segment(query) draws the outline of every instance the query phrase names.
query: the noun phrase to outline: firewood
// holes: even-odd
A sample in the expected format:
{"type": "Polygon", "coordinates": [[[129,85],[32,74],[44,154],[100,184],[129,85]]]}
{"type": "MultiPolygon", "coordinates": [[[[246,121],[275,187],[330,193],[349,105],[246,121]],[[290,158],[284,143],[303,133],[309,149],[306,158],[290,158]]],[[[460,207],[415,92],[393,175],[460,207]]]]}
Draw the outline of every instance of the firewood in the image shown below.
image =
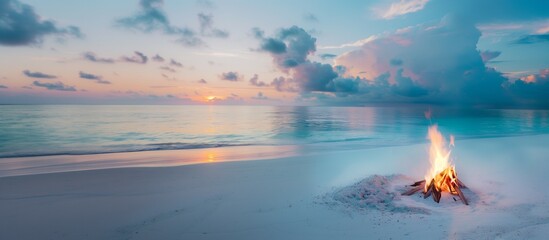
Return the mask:
{"type": "MultiPolygon", "coordinates": [[[[449,168],[451,169],[446,169],[438,174],[435,178],[432,179],[427,187],[425,187],[427,181],[423,180],[415,182],[411,185],[412,188],[401,194],[404,195],[411,195],[423,189],[423,196],[425,199],[432,196],[433,200],[438,203],[440,202],[442,195],[443,191],[449,192],[451,195],[458,196],[462,202],[466,205],[468,205],[468,201],[465,197],[461,189],[466,187],[457,177],[457,175],[453,168],[449,168]]],[[[457,201],[455,197],[453,201],[457,201]]]]}
{"type": "Polygon", "coordinates": [[[423,184],[424,185],[425,184],[425,180],[420,180],[422,181],[418,181],[411,185],[409,186],[418,186],[423,184]]]}
{"type": "Polygon", "coordinates": [[[432,193],[434,188],[434,181],[431,181],[428,187],[426,192],[424,192],[424,199],[428,198],[432,193]]]}
{"type": "Polygon", "coordinates": [[[456,190],[458,194],[458,195],[463,203],[466,205],[468,205],[468,202],[463,193],[460,189],[461,188],[457,187],[456,190]]]}
{"type": "Polygon", "coordinates": [[[439,203],[441,198],[441,192],[437,189],[435,188],[437,187],[433,187],[432,195],[435,202],[439,203]]]}
{"type": "Polygon", "coordinates": [[[458,178],[457,180],[458,186],[461,188],[467,188],[458,178]]]}
{"type": "Polygon", "coordinates": [[[421,186],[417,186],[403,193],[402,194],[402,195],[406,195],[409,196],[423,189],[424,188],[423,185],[419,185],[421,186]]]}

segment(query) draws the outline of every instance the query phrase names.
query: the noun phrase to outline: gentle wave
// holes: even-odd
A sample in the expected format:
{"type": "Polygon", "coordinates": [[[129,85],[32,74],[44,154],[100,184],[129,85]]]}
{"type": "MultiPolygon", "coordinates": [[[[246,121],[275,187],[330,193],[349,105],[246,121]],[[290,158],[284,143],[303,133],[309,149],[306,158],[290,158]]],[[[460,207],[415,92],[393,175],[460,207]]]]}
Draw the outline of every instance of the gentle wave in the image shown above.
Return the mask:
{"type": "Polygon", "coordinates": [[[359,137],[355,138],[351,138],[339,139],[325,140],[321,140],[317,142],[319,143],[332,143],[349,142],[357,142],[362,141],[375,139],[376,138],[368,137],[359,137]]]}
{"type": "MultiPolygon", "coordinates": [[[[177,150],[208,149],[207,148],[233,147],[244,146],[268,146],[286,145],[288,144],[260,143],[255,144],[245,143],[234,144],[220,143],[182,143],[176,142],[174,143],[157,143],[141,145],[134,145],[126,144],[106,146],[100,149],[96,149],[43,152],[45,151],[25,152],[0,153],[0,159],[5,158],[34,157],[65,155],[86,155],[116,153],[154,151],[177,150]]],[[[427,140],[419,138],[415,139],[398,140],[394,139],[389,141],[387,140],[365,137],[359,137],[355,138],[351,138],[328,140],[322,140],[314,142],[302,143],[290,143],[294,145],[309,146],[310,149],[316,149],[349,150],[361,148],[369,148],[406,145],[426,142],[427,140]]],[[[519,133],[515,134],[497,134],[487,135],[465,136],[458,136],[459,140],[483,138],[490,138],[507,137],[531,135],[537,135],[541,133],[519,133]]]]}
{"type": "Polygon", "coordinates": [[[41,152],[34,152],[14,153],[0,154],[0,158],[7,158],[30,157],[48,156],[65,155],[84,155],[99,154],[116,153],[133,152],[152,151],[175,150],[197,149],[214,148],[227,147],[246,146],[250,146],[254,144],[213,144],[205,143],[207,144],[185,143],[155,143],[157,144],[135,145],[118,145],[107,147],[103,149],[89,150],[79,150],[63,151],[41,152]]]}

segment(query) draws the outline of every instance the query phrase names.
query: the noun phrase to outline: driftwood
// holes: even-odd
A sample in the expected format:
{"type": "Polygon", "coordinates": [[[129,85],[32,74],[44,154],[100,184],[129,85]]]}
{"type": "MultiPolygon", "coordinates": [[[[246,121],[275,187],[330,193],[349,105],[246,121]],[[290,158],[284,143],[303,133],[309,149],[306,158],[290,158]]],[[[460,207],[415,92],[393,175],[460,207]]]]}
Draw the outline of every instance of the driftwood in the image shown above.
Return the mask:
{"type": "Polygon", "coordinates": [[[421,190],[422,190],[424,198],[432,197],[435,202],[439,203],[442,195],[442,191],[446,191],[453,195],[458,196],[462,202],[466,205],[468,205],[468,202],[460,188],[466,188],[466,186],[458,179],[453,169],[448,169],[443,171],[437,176],[440,182],[442,182],[438,187],[435,183],[435,179],[432,179],[428,187],[425,187],[426,181],[424,180],[418,181],[410,185],[412,188],[401,194],[409,196],[421,190]],[[443,189],[439,186],[444,186],[444,189],[443,189]],[[449,173],[453,176],[448,176],[449,173]],[[452,181],[453,178],[456,181],[452,181]]]}

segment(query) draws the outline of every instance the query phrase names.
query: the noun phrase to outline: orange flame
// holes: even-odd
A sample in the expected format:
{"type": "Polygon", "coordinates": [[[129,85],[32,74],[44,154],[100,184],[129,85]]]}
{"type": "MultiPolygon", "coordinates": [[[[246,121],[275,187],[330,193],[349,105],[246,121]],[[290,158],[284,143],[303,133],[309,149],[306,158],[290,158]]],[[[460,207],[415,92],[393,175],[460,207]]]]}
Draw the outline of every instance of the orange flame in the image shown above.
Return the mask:
{"type": "Polygon", "coordinates": [[[457,181],[457,177],[454,165],[451,164],[450,158],[451,150],[449,147],[454,145],[454,137],[450,135],[450,143],[448,146],[444,137],[438,130],[438,125],[431,125],[428,130],[428,138],[431,143],[429,150],[429,160],[432,166],[425,176],[425,190],[426,192],[432,180],[436,189],[440,191],[445,191],[453,193],[457,191],[449,184],[457,181]],[[448,177],[452,180],[449,183],[443,180],[448,177]]]}

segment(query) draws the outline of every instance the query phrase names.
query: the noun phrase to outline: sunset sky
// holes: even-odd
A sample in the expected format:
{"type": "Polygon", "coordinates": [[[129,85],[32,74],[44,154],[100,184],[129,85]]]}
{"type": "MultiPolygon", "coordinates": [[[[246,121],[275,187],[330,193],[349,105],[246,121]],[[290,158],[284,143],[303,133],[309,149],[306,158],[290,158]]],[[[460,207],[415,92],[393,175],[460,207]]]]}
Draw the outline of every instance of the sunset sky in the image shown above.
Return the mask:
{"type": "Polygon", "coordinates": [[[75,1],[0,0],[0,104],[259,104],[282,105],[362,105],[374,103],[427,103],[475,106],[520,107],[549,107],[549,1],[422,0],[354,1],[314,1],[193,0],[181,1],[171,0],[75,1]]]}

